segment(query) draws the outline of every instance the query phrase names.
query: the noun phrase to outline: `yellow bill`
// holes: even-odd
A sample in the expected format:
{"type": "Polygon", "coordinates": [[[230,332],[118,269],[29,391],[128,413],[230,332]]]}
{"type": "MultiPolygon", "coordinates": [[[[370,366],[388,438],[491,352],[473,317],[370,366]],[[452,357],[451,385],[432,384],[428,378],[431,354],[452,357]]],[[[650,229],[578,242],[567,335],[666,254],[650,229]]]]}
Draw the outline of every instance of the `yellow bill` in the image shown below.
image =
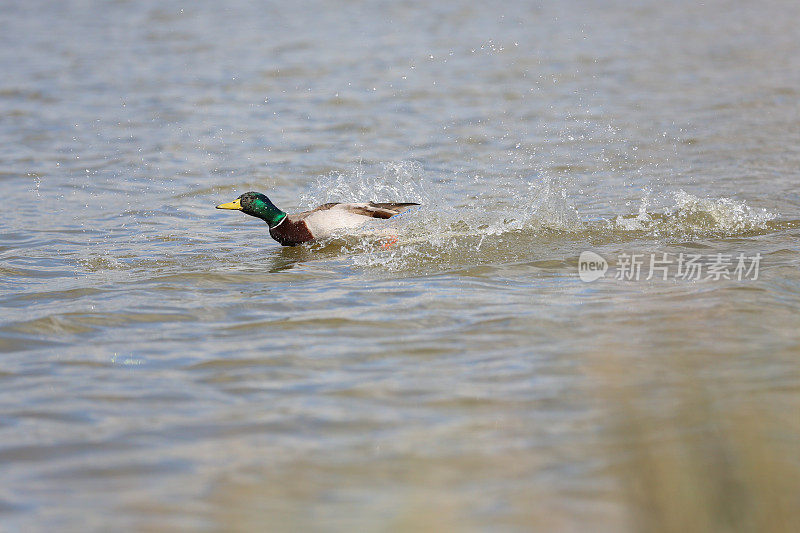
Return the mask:
{"type": "Polygon", "coordinates": [[[241,202],[239,198],[237,199],[231,202],[220,204],[215,207],[218,209],[241,210],[242,210],[241,202]]]}

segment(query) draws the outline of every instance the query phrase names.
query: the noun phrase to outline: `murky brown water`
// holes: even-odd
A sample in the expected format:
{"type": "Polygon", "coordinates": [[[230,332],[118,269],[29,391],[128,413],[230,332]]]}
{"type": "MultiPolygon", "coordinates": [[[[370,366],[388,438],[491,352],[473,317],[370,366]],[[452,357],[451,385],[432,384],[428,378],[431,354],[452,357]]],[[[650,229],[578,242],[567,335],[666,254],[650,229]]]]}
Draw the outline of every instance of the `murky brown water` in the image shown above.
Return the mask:
{"type": "Polygon", "coordinates": [[[790,2],[632,2],[494,3],[341,2],[321,3],[2,2],[0,9],[0,181],[5,208],[0,219],[0,529],[417,530],[790,530],[798,518],[800,421],[800,151],[800,3],[790,2]],[[247,190],[263,191],[289,211],[333,200],[412,200],[424,206],[388,224],[399,240],[392,248],[369,236],[282,250],[258,220],[213,208],[247,190]],[[611,263],[601,280],[580,281],[579,255],[592,250],[611,263]],[[680,254],[699,256],[700,280],[677,271],[680,254]],[[664,275],[648,276],[651,253],[672,261],[664,275]],[[640,279],[625,279],[629,254],[644,257],[640,279]],[[728,262],[727,277],[705,279],[719,253],[728,262]],[[738,279],[734,271],[739,254],[760,268],[738,279]]]}

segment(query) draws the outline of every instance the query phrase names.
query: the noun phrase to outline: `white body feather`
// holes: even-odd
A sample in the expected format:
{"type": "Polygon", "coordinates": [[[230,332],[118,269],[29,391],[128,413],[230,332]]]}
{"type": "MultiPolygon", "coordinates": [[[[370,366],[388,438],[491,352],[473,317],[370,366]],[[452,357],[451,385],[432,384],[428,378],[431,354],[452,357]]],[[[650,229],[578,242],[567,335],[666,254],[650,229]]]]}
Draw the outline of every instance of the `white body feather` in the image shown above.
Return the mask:
{"type": "Polygon", "coordinates": [[[329,237],[337,231],[345,229],[353,229],[364,225],[367,221],[374,220],[374,218],[348,211],[347,206],[353,206],[366,207],[368,204],[340,204],[326,210],[315,211],[303,219],[312,235],[317,239],[329,237]]]}

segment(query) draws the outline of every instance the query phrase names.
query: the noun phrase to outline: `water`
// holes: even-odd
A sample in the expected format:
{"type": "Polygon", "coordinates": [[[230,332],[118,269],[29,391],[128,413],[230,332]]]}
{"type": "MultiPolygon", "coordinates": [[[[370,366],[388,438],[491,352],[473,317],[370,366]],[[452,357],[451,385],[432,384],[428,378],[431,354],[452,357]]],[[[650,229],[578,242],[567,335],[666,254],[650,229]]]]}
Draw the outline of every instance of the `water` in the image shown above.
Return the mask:
{"type": "Polygon", "coordinates": [[[793,2],[575,2],[558,3],[283,2],[254,5],[248,2],[2,2],[0,19],[0,175],[5,208],[0,219],[0,385],[0,525],[7,530],[211,529],[431,530],[789,530],[797,518],[800,375],[796,359],[800,345],[800,155],[800,4],[793,2]],[[289,212],[329,201],[418,201],[424,206],[378,228],[375,234],[292,248],[278,247],[258,220],[213,208],[249,190],[263,191],[289,212]],[[761,257],[757,279],[679,279],[673,263],[667,279],[614,279],[632,253],[702,255],[706,268],[715,255],[761,257]],[[578,275],[579,255],[589,249],[610,261],[606,277],[587,284],[578,275]]]}

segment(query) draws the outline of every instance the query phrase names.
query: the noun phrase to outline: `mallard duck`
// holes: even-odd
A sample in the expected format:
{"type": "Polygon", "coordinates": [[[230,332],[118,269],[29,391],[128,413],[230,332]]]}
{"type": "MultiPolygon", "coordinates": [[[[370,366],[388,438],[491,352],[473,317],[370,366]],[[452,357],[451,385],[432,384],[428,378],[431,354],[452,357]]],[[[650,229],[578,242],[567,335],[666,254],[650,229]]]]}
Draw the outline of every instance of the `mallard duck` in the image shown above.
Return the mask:
{"type": "Polygon", "coordinates": [[[288,214],[276,207],[265,194],[255,192],[246,192],[231,202],[216,205],[217,209],[238,210],[263,220],[268,224],[270,235],[283,246],[293,246],[317,239],[329,237],[339,230],[357,228],[370,219],[387,219],[399,214],[411,207],[419,204],[410,202],[400,203],[395,202],[383,203],[326,203],[311,210],[293,214],[288,214]]]}

